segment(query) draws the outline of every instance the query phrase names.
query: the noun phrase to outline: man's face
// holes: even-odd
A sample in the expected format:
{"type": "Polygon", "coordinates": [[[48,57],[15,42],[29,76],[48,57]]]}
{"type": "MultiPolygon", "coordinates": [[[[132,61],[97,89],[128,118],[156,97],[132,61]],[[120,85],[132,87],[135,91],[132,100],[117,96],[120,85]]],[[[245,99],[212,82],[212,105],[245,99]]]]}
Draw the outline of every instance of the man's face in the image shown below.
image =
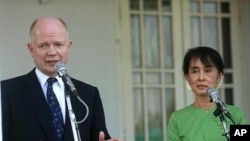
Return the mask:
{"type": "Polygon", "coordinates": [[[28,46],[29,52],[33,58],[35,64],[38,69],[49,76],[56,76],[57,74],[55,70],[55,64],[58,62],[66,63],[68,59],[70,51],[72,45],[72,41],[67,39],[67,33],[64,27],[59,21],[55,20],[46,20],[38,22],[34,28],[32,35],[33,35],[33,39],[32,42],[28,43],[28,46]]]}

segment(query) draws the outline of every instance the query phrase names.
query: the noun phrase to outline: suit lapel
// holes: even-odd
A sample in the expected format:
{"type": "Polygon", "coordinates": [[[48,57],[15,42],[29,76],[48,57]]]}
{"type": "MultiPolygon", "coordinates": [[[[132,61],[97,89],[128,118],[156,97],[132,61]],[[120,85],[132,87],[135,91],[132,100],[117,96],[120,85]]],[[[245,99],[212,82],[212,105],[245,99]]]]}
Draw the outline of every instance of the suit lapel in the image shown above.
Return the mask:
{"type": "Polygon", "coordinates": [[[53,141],[57,140],[56,134],[54,128],[52,120],[48,106],[40,84],[36,75],[34,69],[29,73],[27,75],[27,81],[23,82],[25,83],[27,87],[24,91],[27,98],[33,108],[33,112],[34,112],[37,118],[40,123],[41,127],[48,138],[48,140],[52,140],[53,141]]]}
{"type": "MultiPolygon", "coordinates": [[[[24,92],[37,118],[40,124],[42,129],[49,141],[53,141],[57,140],[57,137],[54,128],[51,115],[50,114],[49,107],[47,104],[47,102],[40,84],[38,79],[35,73],[35,69],[34,68],[31,72],[26,75],[26,78],[24,82],[23,82],[25,86],[24,92]]],[[[86,110],[83,106],[74,95],[70,94],[71,102],[73,110],[77,119],[78,120],[82,119],[85,115],[86,114],[86,110]],[[83,107],[84,108],[79,108],[79,107],[83,107]]],[[[66,119],[65,126],[64,141],[66,141],[73,140],[73,136],[72,129],[69,116],[68,109],[67,109],[66,110],[66,119]]],[[[83,140],[83,133],[81,137],[83,140]]],[[[66,104],[66,109],[67,107],[67,105],[66,104]]],[[[82,123],[80,124],[85,124],[83,123],[82,123]]]]}

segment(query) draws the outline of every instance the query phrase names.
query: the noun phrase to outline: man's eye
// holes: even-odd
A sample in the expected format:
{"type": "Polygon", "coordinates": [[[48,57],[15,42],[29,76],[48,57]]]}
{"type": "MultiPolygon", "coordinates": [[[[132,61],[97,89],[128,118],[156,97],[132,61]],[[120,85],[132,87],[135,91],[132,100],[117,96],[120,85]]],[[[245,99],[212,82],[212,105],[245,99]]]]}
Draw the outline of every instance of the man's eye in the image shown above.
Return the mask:
{"type": "Polygon", "coordinates": [[[42,48],[46,47],[44,46],[46,45],[40,45],[37,47],[42,48]]]}
{"type": "Polygon", "coordinates": [[[54,45],[57,47],[61,47],[65,45],[63,44],[59,43],[54,45]]]}
{"type": "Polygon", "coordinates": [[[37,47],[41,48],[45,48],[49,46],[45,44],[40,45],[37,47]]]}

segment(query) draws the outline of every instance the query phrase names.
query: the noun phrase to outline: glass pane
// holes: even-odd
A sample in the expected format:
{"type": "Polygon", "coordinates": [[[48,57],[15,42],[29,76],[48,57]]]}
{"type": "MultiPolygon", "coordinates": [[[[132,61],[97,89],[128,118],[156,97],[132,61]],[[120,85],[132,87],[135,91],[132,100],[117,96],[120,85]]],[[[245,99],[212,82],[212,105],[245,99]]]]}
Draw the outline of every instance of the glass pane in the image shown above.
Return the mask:
{"type": "Polygon", "coordinates": [[[142,84],[142,74],[138,72],[134,72],[133,75],[133,84],[142,84]]]}
{"type": "Polygon", "coordinates": [[[144,0],[144,10],[147,11],[157,11],[158,10],[157,1],[158,0],[144,0]]]}
{"type": "Polygon", "coordinates": [[[139,10],[139,0],[130,0],[130,10],[139,10]]]}
{"type": "Polygon", "coordinates": [[[144,34],[145,40],[144,38],[145,46],[145,55],[146,67],[149,68],[159,68],[159,50],[158,45],[159,47],[158,40],[158,28],[157,30],[158,24],[158,20],[157,16],[145,16],[144,26],[145,36],[144,34]]]}
{"type": "Polygon", "coordinates": [[[139,16],[135,15],[131,15],[131,44],[132,48],[131,46],[132,56],[132,62],[133,68],[140,68],[141,66],[141,54],[140,41],[139,20],[139,16]]]}
{"type": "Polygon", "coordinates": [[[230,19],[228,18],[222,18],[222,37],[223,49],[223,53],[225,68],[232,68],[231,52],[231,45],[230,41],[231,41],[230,35],[231,37],[230,33],[231,35],[230,24],[230,19]]]}
{"type": "Polygon", "coordinates": [[[162,11],[166,12],[170,12],[171,10],[171,0],[162,0],[162,11]]]}
{"type": "Polygon", "coordinates": [[[204,9],[203,12],[206,13],[216,13],[217,9],[216,11],[216,3],[214,2],[204,2],[204,6],[203,4],[204,9]]]}
{"type": "Polygon", "coordinates": [[[192,1],[191,3],[190,1],[190,12],[193,13],[198,13],[199,11],[199,3],[197,2],[192,1]]]}
{"type": "Polygon", "coordinates": [[[175,107],[175,90],[172,88],[166,88],[165,91],[166,102],[167,114],[167,122],[169,118],[171,113],[175,111],[176,110],[175,107]]]}
{"type": "Polygon", "coordinates": [[[199,17],[191,17],[191,30],[192,44],[193,47],[198,46],[200,46],[200,40],[201,42],[200,35],[200,24],[199,17]]]}
{"type": "Polygon", "coordinates": [[[163,130],[162,123],[162,115],[161,96],[160,91],[161,93],[161,89],[153,88],[148,88],[148,95],[147,93],[148,99],[147,97],[148,101],[148,121],[149,131],[150,141],[162,141],[163,133],[162,128],[163,130]]]}
{"type": "Polygon", "coordinates": [[[204,18],[204,44],[207,46],[213,47],[217,47],[218,46],[217,43],[218,42],[217,39],[218,38],[217,35],[218,28],[217,27],[217,22],[216,18],[209,17],[205,17],[207,18],[204,18]]]}
{"type": "Polygon", "coordinates": [[[164,68],[171,68],[175,67],[173,65],[173,51],[172,46],[173,48],[172,43],[172,20],[170,16],[163,16],[162,21],[163,21],[162,26],[163,24],[162,30],[163,28],[163,42],[164,56],[163,54],[164,58],[164,68]]]}
{"type": "Polygon", "coordinates": [[[174,74],[172,73],[165,73],[165,77],[164,75],[165,80],[165,84],[174,84],[174,74]]]}
{"type": "Polygon", "coordinates": [[[233,78],[231,73],[225,73],[224,76],[224,80],[225,84],[232,84],[233,82],[233,78]]]}
{"type": "Polygon", "coordinates": [[[225,103],[228,104],[233,105],[234,104],[233,99],[233,89],[231,88],[226,88],[225,91],[225,103]]]}
{"type": "Polygon", "coordinates": [[[160,81],[161,77],[160,73],[147,73],[146,76],[146,84],[160,84],[161,83],[161,79],[160,81]]]}
{"type": "Polygon", "coordinates": [[[227,2],[222,2],[221,5],[221,13],[230,13],[229,3],[227,2]]]}
{"type": "Polygon", "coordinates": [[[134,127],[135,131],[135,137],[136,139],[134,140],[140,141],[144,139],[144,117],[143,113],[144,109],[143,107],[143,103],[142,99],[143,101],[142,89],[138,88],[135,88],[133,92],[134,94],[134,104],[133,102],[134,106],[134,121],[135,129],[134,127]]]}

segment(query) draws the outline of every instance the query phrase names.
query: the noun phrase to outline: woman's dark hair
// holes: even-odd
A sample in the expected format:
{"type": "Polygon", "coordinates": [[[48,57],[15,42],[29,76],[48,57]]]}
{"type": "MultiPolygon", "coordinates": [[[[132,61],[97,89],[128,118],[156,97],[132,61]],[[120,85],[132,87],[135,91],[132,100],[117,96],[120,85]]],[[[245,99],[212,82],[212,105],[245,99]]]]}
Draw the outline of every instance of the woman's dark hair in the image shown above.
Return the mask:
{"type": "Polygon", "coordinates": [[[219,53],[214,49],[210,47],[202,46],[198,46],[200,47],[197,47],[189,49],[184,57],[182,69],[183,69],[183,72],[185,75],[189,73],[188,72],[190,64],[191,59],[197,59],[199,58],[204,65],[208,66],[213,64],[217,69],[217,70],[223,74],[224,74],[224,64],[222,59],[219,53]]]}

